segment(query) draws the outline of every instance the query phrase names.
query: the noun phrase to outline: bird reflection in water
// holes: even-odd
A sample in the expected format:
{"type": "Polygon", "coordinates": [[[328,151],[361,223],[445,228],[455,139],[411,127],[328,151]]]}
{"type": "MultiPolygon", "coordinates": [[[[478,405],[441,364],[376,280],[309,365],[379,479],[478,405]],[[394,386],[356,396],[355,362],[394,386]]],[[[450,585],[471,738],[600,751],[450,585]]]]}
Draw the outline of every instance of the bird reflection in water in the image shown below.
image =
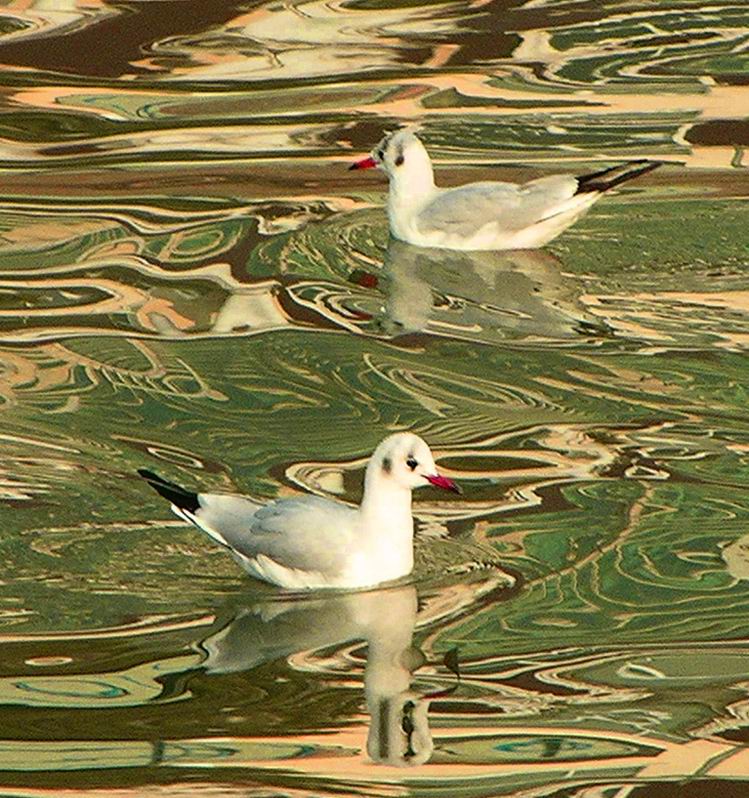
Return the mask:
{"type": "MultiPolygon", "coordinates": [[[[362,640],[367,644],[367,657],[364,672],[364,691],[370,719],[366,749],[371,761],[398,766],[412,766],[426,763],[432,755],[433,745],[428,719],[429,702],[432,698],[452,691],[453,687],[431,693],[424,693],[412,688],[413,674],[428,661],[423,653],[412,644],[418,613],[418,597],[414,585],[403,585],[384,589],[322,596],[284,597],[236,609],[229,620],[199,644],[205,655],[202,667],[206,674],[224,674],[250,670],[271,661],[321,649],[339,649],[346,644],[362,640]]],[[[457,676],[457,668],[453,660],[447,667],[457,676]]]]}
{"type": "Polygon", "coordinates": [[[576,281],[563,273],[563,264],[554,254],[541,250],[526,250],[461,252],[416,247],[391,238],[384,260],[384,272],[388,280],[386,305],[381,327],[390,335],[429,330],[451,335],[494,331],[502,337],[532,337],[570,338],[585,334],[609,334],[608,328],[586,310],[579,299],[580,290],[576,281]]]}

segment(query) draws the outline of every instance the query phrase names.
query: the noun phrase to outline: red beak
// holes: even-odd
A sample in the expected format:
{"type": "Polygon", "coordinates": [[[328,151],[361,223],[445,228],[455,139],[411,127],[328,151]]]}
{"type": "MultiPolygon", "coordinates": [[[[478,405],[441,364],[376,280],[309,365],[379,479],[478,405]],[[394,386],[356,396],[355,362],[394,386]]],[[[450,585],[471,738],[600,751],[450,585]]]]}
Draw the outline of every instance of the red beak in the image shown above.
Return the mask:
{"type": "Polygon", "coordinates": [[[374,168],[378,165],[376,161],[372,157],[368,157],[352,164],[349,168],[349,170],[354,170],[374,168]]]}
{"type": "Polygon", "coordinates": [[[425,475],[425,478],[432,484],[442,489],[451,491],[459,494],[463,493],[461,489],[453,480],[441,475],[435,474],[433,475],[425,475]]]}

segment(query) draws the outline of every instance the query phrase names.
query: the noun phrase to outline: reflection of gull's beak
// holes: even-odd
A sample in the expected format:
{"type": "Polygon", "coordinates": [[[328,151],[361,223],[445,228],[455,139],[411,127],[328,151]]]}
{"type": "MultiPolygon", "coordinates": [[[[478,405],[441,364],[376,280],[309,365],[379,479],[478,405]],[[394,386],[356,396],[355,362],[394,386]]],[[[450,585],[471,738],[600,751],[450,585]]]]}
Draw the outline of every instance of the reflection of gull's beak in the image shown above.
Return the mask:
{"type": "Polygon", "coordinates": [[[444,476],[437,474],[432,475],[425,475],[425,478],[432,484],[442,489],[451,491],[460,494],[462,493],[461,488],[452,480],[444,476]]]}
{"type": "Polygon", "coordinates": [[[377,162],[371,156],[354,163],[349,167],[349,171],[353,170],[366,169],[373,168],[377,166],[377,162]]]}

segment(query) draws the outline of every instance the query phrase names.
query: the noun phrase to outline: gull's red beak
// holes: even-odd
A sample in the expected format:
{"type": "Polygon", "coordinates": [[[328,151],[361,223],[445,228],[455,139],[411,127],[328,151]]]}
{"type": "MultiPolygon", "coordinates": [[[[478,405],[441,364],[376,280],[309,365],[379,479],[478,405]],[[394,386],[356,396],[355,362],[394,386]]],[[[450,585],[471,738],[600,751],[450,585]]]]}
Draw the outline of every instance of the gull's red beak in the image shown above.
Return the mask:
{"type": "Polygon", "coordinates": [[[459,494],[463,493],[461,489],[453,480],[441,475],[435,474],[433,475],[425,475],[425,478],[432,484],[442,489],[451,491],[459,494]]]}
{"type": "Polygon", "coordinates": [[[374,168],[378,165],[376,161],[372,157],[368,157],[352,164],[349,168],[349,170],[354,170],[374,168]]]}

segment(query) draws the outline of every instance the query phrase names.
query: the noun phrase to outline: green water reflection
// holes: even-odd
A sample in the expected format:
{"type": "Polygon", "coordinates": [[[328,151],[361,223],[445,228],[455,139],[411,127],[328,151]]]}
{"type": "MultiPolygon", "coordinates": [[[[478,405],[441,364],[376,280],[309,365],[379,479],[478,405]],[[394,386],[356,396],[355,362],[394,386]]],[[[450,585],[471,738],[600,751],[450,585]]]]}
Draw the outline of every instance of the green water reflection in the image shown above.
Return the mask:
{"type": "Polygon", "coordinates": [[[749,18],[743,3],[682,0],[620,4],[507,0],[465,3],[92,3],[7,4],[0,15],[0,166],[4,196],[0,213],[0,635],[0,796],[66,788],[104,795],[374,794],[603,796],[742,795],[748,778],[749,451],[746,352],[749,335],[746,43],[749,18]],[[216,546],[177,520],[134,474],[144,466],[183,483],[270,498],[303,490],[357,502],[367,455],[385,432],[411,428],[429,440],[443,471],[462,482],[462,498],[425,491],[417,497],[418,538],[415,583],[390,592],[282,601],[273,589],[250,580],[216,546]],[[420,250],[388,240],[382,176],[347,173],[347,163],[400,123],[419,123],[442,185],[482,179],[523,179],[569,170],[583,172],[629,158],[658,158],[667,165],[596,204],[591,213],[542,252],[455,253],[420,250]],[[457,647],[460,680],[444,660],[457,647]]]}

